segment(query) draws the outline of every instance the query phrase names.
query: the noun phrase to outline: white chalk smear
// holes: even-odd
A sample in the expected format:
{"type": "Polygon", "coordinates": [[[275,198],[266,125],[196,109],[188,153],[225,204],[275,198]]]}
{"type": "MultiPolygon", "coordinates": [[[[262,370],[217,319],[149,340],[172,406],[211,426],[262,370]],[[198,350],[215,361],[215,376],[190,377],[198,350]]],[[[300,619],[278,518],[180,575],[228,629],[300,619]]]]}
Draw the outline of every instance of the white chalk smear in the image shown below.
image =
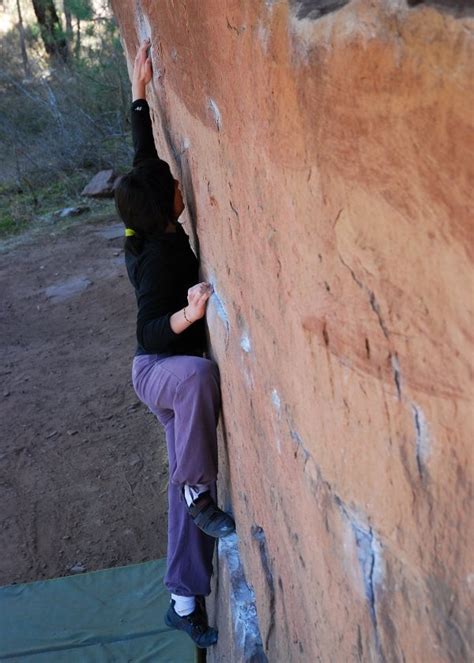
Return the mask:
{"type": "Polygon", "coordinates": [[[218,130],[220,130],[222,124],[221,115],[220,111],[215,101],[211,98],[210,98],[208,102],[208,107],[210,110],[213,116],[218,130]]]}
{"type": "Polygon", "coordinates": [[[251,352],[251,343],[249,337],[245,334],[241,337],[240,346],[244,352],[249,353],[251,352]]]}
{"type": "Polygon", "coordinates": [[[271,398],[273,404],[276,410],[280,411],[281,407],[281,400],[277,390],[273,389],[272,391],[271,398]]]}

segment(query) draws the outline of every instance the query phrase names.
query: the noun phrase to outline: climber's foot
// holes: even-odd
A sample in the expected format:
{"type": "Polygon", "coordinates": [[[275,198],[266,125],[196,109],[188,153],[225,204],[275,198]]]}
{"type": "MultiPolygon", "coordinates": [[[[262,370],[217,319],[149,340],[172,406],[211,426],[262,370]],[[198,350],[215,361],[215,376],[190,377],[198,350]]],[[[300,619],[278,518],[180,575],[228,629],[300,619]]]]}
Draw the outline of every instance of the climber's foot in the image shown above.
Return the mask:
{"type": "Polygon", "coordinates": [[[206,492],[198,496],[196,500],[187,506],[188,511],[194,522],[201,530],[210,536],[216,538],[221,538],[229,535],[235,531],[235,523],[232,517],[220,509],[213,500],[209,492],[206,492]]]}
{"type": "Polygon", "coordinates": [[[191,614],[184,616],[178,615],[174,609],[175,602],[172,600],[164,619],[166,625],[170,628],[183,631],[189,635],[198,648],[206,648],[216,644],[218,637],[218,630],[208,626],[205,610],[203,611],[198,604],[195,609],[191,614]]]}

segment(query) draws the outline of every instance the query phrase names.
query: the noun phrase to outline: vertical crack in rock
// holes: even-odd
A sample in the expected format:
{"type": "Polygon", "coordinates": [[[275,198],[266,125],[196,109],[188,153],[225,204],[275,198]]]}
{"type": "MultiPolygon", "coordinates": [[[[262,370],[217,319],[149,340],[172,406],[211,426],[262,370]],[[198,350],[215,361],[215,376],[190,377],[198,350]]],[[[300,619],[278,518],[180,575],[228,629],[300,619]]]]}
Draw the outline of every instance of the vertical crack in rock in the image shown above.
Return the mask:
{"type": "Polygon", "coordinates": [[[290,428],[290,435],[292,440],[295,444],[297,448],[297,452],[300,448],[303,454],[304,466],[305,467],[308,460],[310,459],[311,455],[304,445],[303,440],[300,434],[295,430],[290,428]]]}
{"type": "MultiPolygon", "coordinates": [[[[161,113],[162,117],[161,124],[161,131],[169,151],[180,173],[180,178],[183,192],[186,202],[186,209],[189,219],[192,232],[192,239],[194,243],[194,250],[199,262],[200,260],[200,244],[197,229],[197,210],[195,194],[192,176],[192,171],[189,165],[187,154],[189,147],[189,141],[185,137],[181,141],[180,147],[171,130],[172,124],[167,109],[166,101],[162,107],[161,113]]],[[[163,97],[166,99],[166,92],[163,97]]]]}
{"type": "Polygon", "coordinates": [[[329,334],[328,334],[326,322],[324,322],[322,332],[324,343],[326,347],[329,347],[329,334]]]}
{"type": "Polygon", "coordinates": [[[181,157],[183,153],[178,147],[175,141],[168,122],[163,126],[163,134],[165,138],[165,141],[180,171],[182,167],[181,161],[181,157]]]}
{"type": "Polygon", "coordinates": [[[349,264],[345,262],[340,253],[338,255],[339,259],[342,264],[350,273],[352,277],[352,278],[359,287],[364,290],[368,290],[367,289],[357,276],[354,271],[350,266],[349,264]]]}
{"type": "Polygon", "coordinates": [[[424,480],[426,476],[426,464],[430,449],[430,442],[427,424],[426,420],[422,411],[416,404],[412,404],[412,409],[416,434],[416,445],[415,450],[418,473],[421,480],[424,480]]]}
{"type": "Polygon", "coordinates": [[[367,338],[365,338],[365,345],[367,358],[370,360],[371,355],[369,339],[367,338]]]}
{"type": "Polygon", "coordinates": [[[269,619],[269,623],[265,640],[265,648],[268,652],[270,638],[275,628],[275,589],[272,571],[271,571],[265,533],[262,527],[253,524],[251,531],[252,537],[258,542],[260,558],[266,581],[269,594],[269,611],[270,615],[269,619]]]}
{"type": "Polygon", "coordinates": [[[363,651],[362,636],[361,629],[359,624],[358,623],[357,630],[357,649],[358,653],[359,661],[363,661],[363,655],[364,649],[363,651]]]}
{"type": "Polygon", "coordinates": [[[337,213],[335,218],[333,222],[333,230],[334,230],[344,210],[344,208],[340,208],[337,213]]]}
{"type": "Polygon", "coordinates": [[[233,204],[232,200],[229,200],[229,204],[230,206],[232,211],[237,218],[239,218],[239,213],[238,211],[233,204]]]}
{"type": "Polygon", "coordinates": [[[400,365],[398,357],[395,353],[390,355],[391,364],[393,372],[394,380],[397,391],[398,399],[401,400],[402,393],[401,390],[401,378],[400,365]]]}
{"type": "Polygon", "coordinates": [[[389,331],[385,323],[382,315],[380,306],[376,298],[375,293],[364,284],[357,276],[352,268],[345,262],[340,253],[338,255],[339,259],[342,264],[350,273],[357,286],[366,292],[369,298],[369,303],[372,309],[376,315],[381,329],[384,335],[387,340],[389,339],[389,331]]]}
{"type": "Polygon", "coordinates": [[[365,528],[351,519],[351,523],[356,543],[358,560],[360,565],[364,585],[365,593],[369,606],[369,610],[374,632],[375,643],[377,652],[382,660],[385,660],[381,646],[378,625],[376,606],[376,591],[377,575],[378,571],[377,566],[379,551],[379,545],[375,538],[372,527],[365,528]]]}
{"type": "Polygon", "coordinates": [[[316,20],[327,14],[340,9],[349,3],[350,0],[291,0],[291,5],[295,12],[296,18],[300,20],[305,19],[316,20]]]}
{"type": "Polygon", "coordinates": [[[380,306],[377,301],[374,292],[368,289],[370,305],[372,309],[375,313],[378,319],[381,328],[384,334],[387,339],[389,338],[389,333],[382,316],[380,306]]]}
{"type": "MultiPolygon", "coordinates": [[[[337,494],[333,493],[335,502],[350,526],[355,540],[358,561],[361,572],[366,600],[368,604],[371,621],[373,628],[376,651],[380,661],[384,663],[386,659],[381,644],[377,612],[377,586],[381,583],[383,575],[383,566],[382,547],[371,526],[362,524],[359,519],[345,504],[337,494]]],[[[327,488],[332,492],[329,483],[327,488]]]]}
{"type": "Polygon", "coordinates": [[[260,633],[254,593],[247,583],[241,562],[238,547],[238,538],[235,533],[219,540],[218,545],[218,554],[221,561],[227,566],[230,584],[229,594],[234,625],[234,632],[235,642],[241,654],[240,660],[255,663],[267,663],[267,658],[264,652],[260,633]]]}

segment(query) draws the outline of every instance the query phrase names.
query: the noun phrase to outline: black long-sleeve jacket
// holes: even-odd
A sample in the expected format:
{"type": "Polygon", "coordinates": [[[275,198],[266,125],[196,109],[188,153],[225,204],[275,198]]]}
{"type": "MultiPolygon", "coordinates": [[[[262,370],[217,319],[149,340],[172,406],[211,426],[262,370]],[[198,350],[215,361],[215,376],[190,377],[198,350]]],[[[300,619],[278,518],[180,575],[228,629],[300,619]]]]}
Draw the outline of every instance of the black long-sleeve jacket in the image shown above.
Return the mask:
{"type": "MultiPolygon", "coordinates": [[[[176,233],[165,233],[145,239],[141,253],[137,257],[126,251],[125,259],[129,279],[134,287],[138,306],[137,323],[137,336],[138,346],[136,354],[202,355],[205,348],[204,320],[199,320],[179,335],[174,333],[170,325],[170,316],[187,305],[187,292],[189,288],[199,282],[198,261],[190,246],[188,237],[178,223],[176,233]]],[[[137,166],[145,160],[158,158],[154,142],[148,104],[145,100],[135,100],[132,105],[132,134],[135,154],[132,166],[137,166]]]]}

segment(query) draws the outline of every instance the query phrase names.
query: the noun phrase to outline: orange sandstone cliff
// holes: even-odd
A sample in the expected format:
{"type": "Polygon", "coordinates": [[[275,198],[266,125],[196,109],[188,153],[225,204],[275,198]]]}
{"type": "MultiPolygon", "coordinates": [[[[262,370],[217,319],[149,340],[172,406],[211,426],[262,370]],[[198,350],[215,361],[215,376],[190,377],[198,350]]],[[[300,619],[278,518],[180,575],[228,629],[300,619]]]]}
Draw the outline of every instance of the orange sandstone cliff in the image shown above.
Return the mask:
{"type": "Polygon", "coordinates": [[[384,0],[112,0],[130,64],[141,39],[151,36],[155,77],[149,91],[157,145],[182,182],[187,204],[185,226],[200,254],[203,274],[216,288],[207,313],[211,347],[221,369],[223,400],[220,495],[236,517],[238,533],[219,545],[211,613],[220,630],[220,643],[207,653],[209,661],[332,662],[360,661],[457,662],[472,660],[473,527],[471,497],[473,432],[472,385],[473,237],[469,205],[473,180],[473,2],[384,0]]]}

